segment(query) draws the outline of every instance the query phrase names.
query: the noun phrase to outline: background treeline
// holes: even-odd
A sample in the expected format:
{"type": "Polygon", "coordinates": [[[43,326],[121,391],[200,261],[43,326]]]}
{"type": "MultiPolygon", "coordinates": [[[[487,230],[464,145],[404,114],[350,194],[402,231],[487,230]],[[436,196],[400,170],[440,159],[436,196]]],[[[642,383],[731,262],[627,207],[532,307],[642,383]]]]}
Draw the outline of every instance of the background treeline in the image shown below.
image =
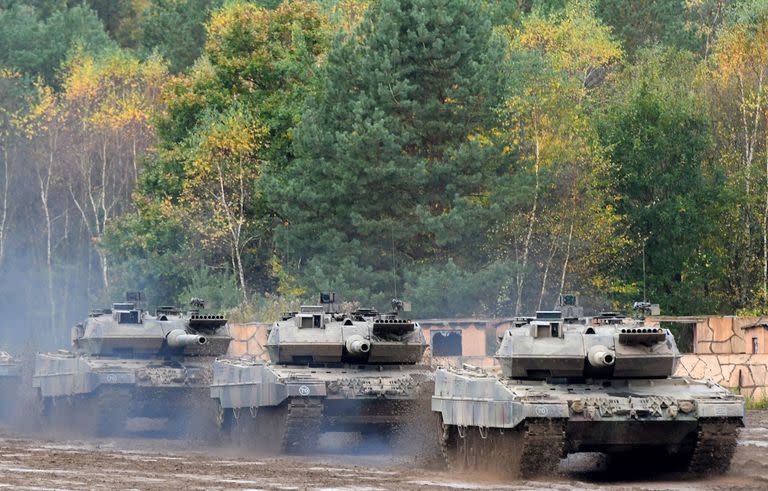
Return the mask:
{"type": "Polygon", "coordinates": [[[415,316],[507,316],[550,307],[558,292],[576,290],[592,308],[617,307],[645,296],[673,314],[765,312],[768,292],[768,0],[653,0],[629,2],[606,0],[324,0],[251,2],[212,0],[0,0],[0,342],[31,337],[51,345],[66,342],[67,328],[91,306],[141,288],[153,303],[184,302],[194,294],[242,318],[266,318],[323,288],[383,309],[395,294],[413,302],[415,316]]]}

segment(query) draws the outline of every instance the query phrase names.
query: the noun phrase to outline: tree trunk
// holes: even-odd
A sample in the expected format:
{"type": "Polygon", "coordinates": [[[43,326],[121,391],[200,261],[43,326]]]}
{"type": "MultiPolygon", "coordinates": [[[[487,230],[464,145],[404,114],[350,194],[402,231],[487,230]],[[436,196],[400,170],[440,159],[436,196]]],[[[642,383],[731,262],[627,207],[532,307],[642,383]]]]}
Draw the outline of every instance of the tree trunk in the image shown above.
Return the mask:
{"type": "Polygon", "coordinates": [[[572,219],[570,224],[565,256],[561,277],[559,292],[562,295],[565,285],[565,281],[570,257],[572,240],[574,223],[572,219]]]}
{"type": "Polygon", "coordinates": [[[539,183],[540,149],[538,135],[534,140],[535,148],[535,163],[534,167],[535,179],[534,196],[526,238],[524,242],[521,268],[520,272],[517,276],[517,295],[515,309],[515,316],[519,315],[522,309],[522,295],[526,274],[527,264],[533,228],[536,221],[538,205],[539,183]]]}
{"type": "Polygon", "coordinates": [[[8,151],[7,147],[4,143],[3,148],[3,183],[2,206],[2,210],[0,210],[0,266],[2,266],[5,254],[5,244],[7,239],[6,230],[8,203],[8,198],[10,175],[9,168],[10,170],[8,151]]]}
{"type": "Polygon", "coordinates": [[[549,272],[552,261],[557,250],[556,241],[552,239],[550,247],[550,252],[548,256],[543,274],[542,283],[538,305],[537,310],[541,310],[541,307],[546,290],[546,286],[549,272]]]}
{"type": "Polygon", "coordinates": [[[56,332],[56,303],[54,297],[54,287],[52,260],[53,251],[52,246],[52,222],[49,204],[49,197],[50,183],[54,159],[55,145],[55,140],[53,140],[49,153],[48,166],[44,177],[38,170],[38,180],[40,193],[41,205],[45,222],[46,242],[46,262],[47,288],[49,308],[49,328],[52,334],[56,332]]]}
{"type": "Polygon", "coordinates": [[[750,251],[752,243],[751,220],[751,183],[752,165],[754,157],[762,111],[762,94],[765,70],[762,66],[757,76],[756,98],[754,102],[750,101],[745,88],[743,75],[739,72],[737,79],[739,87],[740,109],[743,129],[745,184],[745,196],[744,217],[745,245],[742,257],[740,270],[741,286],[741,298],[739,302],[743,305],[748,302],[746,285],[749,281],[748,275],[749,263],[751,259],[750,251]],[[754,110],[754,114],[750,114],[750,110],[754,110]]]}
{"type": "MultiPolygon", "coordinates": [[[[762,302],[764,306],[768,305],[768,132],[766,132],[765,159],[765,169],[766,173],[765,190],[765,198],[763,220],[763,238],[763,275],[762,302]]],[[[768,114],[766,117],[768,124],[768,114]]]]}
{"type": "Polygon", "coordinates": [[[106,252],[100,245],[95,248],[99,257],[101,271],[103,290],[104,292],[108,292],[109,287],[108,266],[108,257],[106,252]]]}
{"type": "Polygon", "coordinates": [[[243,265],[239,248],[236,244],[233,249],[235,256],[236,263],[238,276],[239,281],[242,292],[244,305],[246,305],[248,301],[248,297],[243,265]]]}

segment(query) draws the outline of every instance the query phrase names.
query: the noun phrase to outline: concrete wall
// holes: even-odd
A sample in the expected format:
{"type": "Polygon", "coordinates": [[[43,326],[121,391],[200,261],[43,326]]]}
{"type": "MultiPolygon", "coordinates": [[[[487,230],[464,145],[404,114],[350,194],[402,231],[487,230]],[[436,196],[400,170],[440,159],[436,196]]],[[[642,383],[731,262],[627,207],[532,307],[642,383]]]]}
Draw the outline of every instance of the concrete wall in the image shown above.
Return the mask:
{"type": "Polygon", "coordinates": [[[230,344],[228,354],[232,356],[239,356],[246,355],[255,356],[268,361],[268,356],[265,348],[267,337],[267,330],[270,324],[253,322],[244,324],[230,324],[230,331],[234,339],[230,344]]]}
{"type": "Polygon", "coordinates": [[[752,353],[752,337],[758,337],[758,353],[768,353],[768,347],[766,343],[766,329],[762,327],[751,328],[745,331],[744,327],[768,322],[768,318],[724,316],[720,317],[713,316],[697,319],[695,327],[694,340],[694,353],[705,354],[739,354],[752,353]]]}
{"type": "Polygon", "coordinates": [[[768,397],[768,354],[726,354],[722,355],[704,354],[684,354],[675,375],[680,376],[688,376],[699,379],[710,379],[726,387],[740,390],[743,395],[756,399],[763,399],[768,397]]]}
{"type": "Polygon", "coordinates": [[[435,366],[460,366],[464,364],[485,367],[493,366],[496,362],[492,357],[495,351],[497,337],[512,325],[510,319],[495,319],[491,320],[473,319],[430,319],[418,321],[429,345],[425,354],[425,362],[435,366]],[[453,356],[437,356],[432,351],[432,340],[434,331],[461,331],[462,343],[462,355],[457,357],[453,356]]]}

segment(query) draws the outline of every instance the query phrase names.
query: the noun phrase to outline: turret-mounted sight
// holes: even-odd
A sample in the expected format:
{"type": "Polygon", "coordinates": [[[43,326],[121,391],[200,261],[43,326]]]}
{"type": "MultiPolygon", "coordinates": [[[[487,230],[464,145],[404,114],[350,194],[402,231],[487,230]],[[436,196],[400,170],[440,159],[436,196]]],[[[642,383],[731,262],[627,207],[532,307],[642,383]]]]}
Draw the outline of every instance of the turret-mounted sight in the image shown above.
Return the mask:
{"type": "Polygon", "coordinates": [[[128,291],[130,292],[126,292],[126,301],[129,302],[133,302],[137,303],[142,302],[144,301],[144,297],[143,292],[139,291],[128,291]]]}
{"type": "Polygon", "coordinates": [[[560,293],[555,306],[555,310],[560,311],[562,318],[568,321],[575,321],[578,319],[583,317],[583,307],[579,306],[578,293],[560,293]]]}
{"type": "Polygon", "coordinates": [[[638,301],[633,303],[633,310],[637,311],[638,318],[643,319],[647,316],[654,316],[660,314],[660,309],[658,304],[653,304],[649,302],[645,301],[638,301]]]}
{"type": "Polygon", "coordinates": [[[195,310],[201,310],[205,308],[205,302],[202,298],[193,297],[190,301],[190,306],[195,310]]]}
{"type": "Polygon", "coordinates": [[[410,312],[412,309],[410,301],[409,303],[397,298],[393,298],[391,302],[393,313],[406,312],[410,312]]]}
{"type": "Polygon", "coordinates": [[[321,292],[319,296],[319,303],[323,308],[323,312],[327,314],[330,313],[335,313],[339,311],[339,306],[340,300],[335,292],[321,292]]]}

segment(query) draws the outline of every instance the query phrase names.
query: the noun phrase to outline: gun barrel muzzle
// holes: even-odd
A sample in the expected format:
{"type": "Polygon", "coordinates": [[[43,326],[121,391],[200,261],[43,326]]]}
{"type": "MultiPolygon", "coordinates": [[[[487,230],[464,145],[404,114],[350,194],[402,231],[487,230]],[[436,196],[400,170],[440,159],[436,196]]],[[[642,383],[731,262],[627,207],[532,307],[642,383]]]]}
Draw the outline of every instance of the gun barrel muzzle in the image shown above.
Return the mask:
{"type": "Polygon", "coordinates": [[[615,352],[602,345],[591,346],[588,352],[588,361],[593,367],[602,368],[612,366],[615,362],[615,352]]]}
{"type": "Polygon", "coordinates": [[[193,334],[189,334],[185,331],[181,329],[175,329],[170,331],[166,337],[168,345],[171,347],[182,347],[206,344],[208,340],[205,336],[193,334]]]}
{"type": "Polygon", "coordinates": [[[345,345],[347,350],[350,354],[357,355],[361,355],[365,354],[369,352],[371,346],[369,341],[359,335],[353,335],[346,339],[345,345]]]}

